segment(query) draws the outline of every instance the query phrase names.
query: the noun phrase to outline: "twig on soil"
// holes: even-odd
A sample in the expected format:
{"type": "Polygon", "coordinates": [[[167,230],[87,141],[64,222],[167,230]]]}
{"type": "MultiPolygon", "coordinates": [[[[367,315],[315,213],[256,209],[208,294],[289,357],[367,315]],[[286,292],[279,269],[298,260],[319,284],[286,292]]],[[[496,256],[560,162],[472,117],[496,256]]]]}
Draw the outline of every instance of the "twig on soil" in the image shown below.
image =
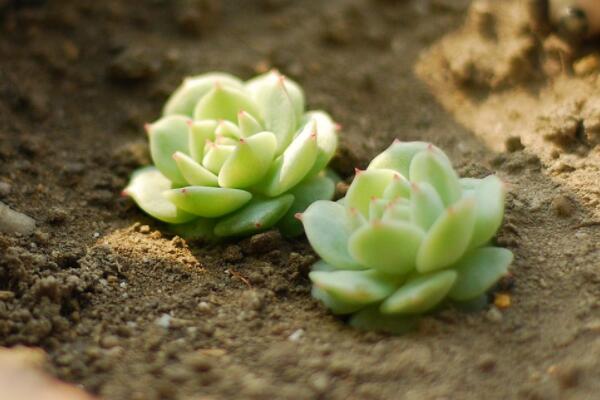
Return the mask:
{"type": "Polygon", "coordinates": [[[237,278],[243,282],[248,288],[252,288],[252,286],[248,279],[246,278],[238,272],[233,270],[227,269],[225,272],[237,278]]]}
{"type": "Polygon", "coordinates": [[[574,226],[573,229],[579,229],[585,227],[596,226],[600,225],[600,221],[586,221],[574,226]]]}

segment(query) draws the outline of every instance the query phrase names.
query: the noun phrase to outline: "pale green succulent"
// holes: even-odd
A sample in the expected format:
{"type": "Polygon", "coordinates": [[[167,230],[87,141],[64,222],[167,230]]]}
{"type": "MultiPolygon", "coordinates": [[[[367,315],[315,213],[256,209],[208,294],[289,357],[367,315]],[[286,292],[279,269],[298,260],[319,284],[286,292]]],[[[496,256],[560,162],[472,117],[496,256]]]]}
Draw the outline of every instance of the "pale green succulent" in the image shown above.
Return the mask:
{"type": "Polygon", "coordinates": [[[417,316],[433,310],[448,300],[465,304],[482,300],[485,294],[506,272],[514,256],[509,250],[492,246],[490,242],[501,224],[504,211],[505,189],[500,179],[493,175],[481,179],[459,178],[446,155],[438,147],[422,142],[395,142],[373,160],[366,171],[358,171],[344,198],[339,201],[317,201],[298,217],[302,220],[308,240],[322,260],[316,263],[309,275],[313,285],[312,294],[336,314],[351,314],[350,324],[360,328],[400,332],[411,326],[417,316]]]}
{"type": "Polygon", "coordinates": [[[333,198],[335,184],[323,171],[337,149],[336,125],[326,112],[318,111],[305,112],[305,101],[302,89],[294,82],[273,71],[244,82],[231,75],[220,73],[210,73],[186,79],[165,104],[162,118],[147,126],[151,155],[154,165],[136,171],[124,192],[135,200],[141,209],[157,219],[169,223],[176,232],[186,237],[210,239],[221,237],[247,235],[276,226],[287,236],[302,234],[302,225],[294,219],[294,214],[303,210],[315,200],[333,198]]]}

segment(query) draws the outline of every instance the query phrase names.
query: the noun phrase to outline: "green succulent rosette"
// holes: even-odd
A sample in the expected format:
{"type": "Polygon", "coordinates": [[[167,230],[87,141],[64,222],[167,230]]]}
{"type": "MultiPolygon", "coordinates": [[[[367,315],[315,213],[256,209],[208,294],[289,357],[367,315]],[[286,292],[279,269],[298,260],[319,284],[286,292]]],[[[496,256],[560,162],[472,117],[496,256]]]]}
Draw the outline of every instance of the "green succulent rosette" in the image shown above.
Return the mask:
{"type": "Polygon", "coordinates": [[[433,310],[446,301],[471,305],[484,299],[485,293],[505,274],[514,257],[510,251],[489,244],[503,220],[505,193],[504,184],[494,175],[481,179],[459,178],[447,156],[438,147],[422,142],[397,142],[372,160],[367,170],[358,171],[344,198],[339,201],[316,201],[300,216],[308,239],[321,260],[314,265],[309,275],[313,285],[312,294],[336,314],[350,314],[350,325],[363,329],[388,331],[399,333],[409,329],[418,316],[433,310]]]}
{"type": "Polygon", "coordinates": [[[302,234],[302,224],[294,219],[294,214],[302,211],[314,201],[333,198],[334,182],[324,170],[336,151],[338,141],[335,124],[327,113],[320,111],[305,112],[305,97],[298,84],[273,71],[244,82],[231,75],[223,73],[210,73],[186,79],[165,104],[162,118],[147,126],[153,165],[136,170],[123,193],[133,198],[140,208],[153,217],[169,224],[176,233],[191,238],[215,239],[220,237],[243,236],[276,227],[289,237],[302,234]]]}

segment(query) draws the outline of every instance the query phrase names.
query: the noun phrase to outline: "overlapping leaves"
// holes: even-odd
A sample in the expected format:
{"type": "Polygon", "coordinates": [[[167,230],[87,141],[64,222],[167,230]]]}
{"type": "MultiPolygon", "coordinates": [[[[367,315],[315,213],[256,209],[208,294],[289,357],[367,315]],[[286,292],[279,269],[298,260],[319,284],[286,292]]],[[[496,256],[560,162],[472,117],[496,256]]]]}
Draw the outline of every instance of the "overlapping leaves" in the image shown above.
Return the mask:
{"type": "Polygon", "coordinates": [[[491,241],[503,220],[505,191],[501,181],[494,175],[481,179],[459,179],[445,153],[433,145],[422,142],[396,142],[372,161],[367,170],[358,172],[344,199],[338,202],[316,201],[301,216],[309,242],[322,259],[313,268],[310,277],[313,283],[313,296],[321,301],[336,314],[352,314],[351,324],[364,329],[378,329],[401,332],[414,322],[416,316],[432,311],[445,301],[472,302],[484,295],[507,271],[513,257],[509,250],[492,246],[491,241]]]}
{"type": "Polygon", "coordinates": [[[338,146],[335,124],[325,112],[319,111],[304,112],[305,100],[301,88],[294,82],[273,71],[245,82],[225,73],[211,73],[187,79],[173,94],[165,106],[162,118],[147,127],[153,166],[144,168],[134,173],[125,193],[131,196],[143,210],[155,218],[173,225],[174,230],[185,236],[205,238],[246,235],[279,225],[283,233],[292,236],[302,233],[302,225],[293,218],[293,214],[303,210],[313,201],[332,198],[335,184],[323,172],[338,146]]]}

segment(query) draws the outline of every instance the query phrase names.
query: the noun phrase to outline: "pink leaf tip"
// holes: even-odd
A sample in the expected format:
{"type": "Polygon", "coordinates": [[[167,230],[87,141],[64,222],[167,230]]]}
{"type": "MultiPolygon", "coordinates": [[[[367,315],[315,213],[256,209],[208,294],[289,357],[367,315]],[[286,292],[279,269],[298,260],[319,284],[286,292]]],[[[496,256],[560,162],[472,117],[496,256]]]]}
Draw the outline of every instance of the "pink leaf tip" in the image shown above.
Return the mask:
{"type": "Polygon", "coordinates": [[[294,216],[294,218],[300,221],[302,221],[303,215],[302,213],[295,213],[294,216]]]}

